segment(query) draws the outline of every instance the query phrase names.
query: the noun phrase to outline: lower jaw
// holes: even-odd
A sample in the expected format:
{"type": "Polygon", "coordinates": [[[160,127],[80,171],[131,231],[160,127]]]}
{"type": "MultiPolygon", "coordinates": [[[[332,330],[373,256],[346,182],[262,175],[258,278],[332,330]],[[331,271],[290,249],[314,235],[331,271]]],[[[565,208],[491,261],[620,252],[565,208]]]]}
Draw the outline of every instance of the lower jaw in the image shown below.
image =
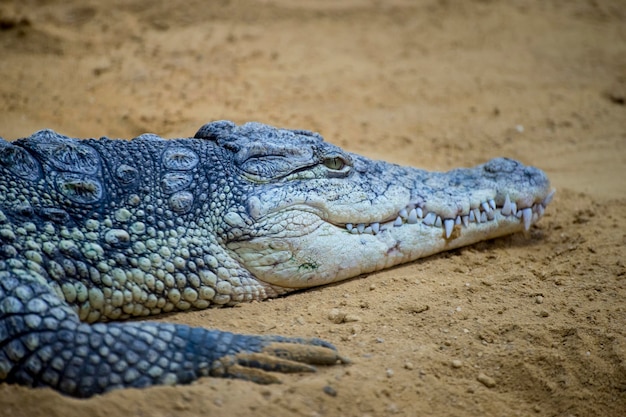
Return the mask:
{"type": "MultiPolygon", "coordinates": [[[[442,227],[431,226],[421,223],[409,224],[380,231],[376,234],[355,234],[326,223],[322,225],[311,234],[294,238],[280,239],[280,244],[276,245],[276,238],[256,238],[249,242],[249,246],[246,250],[250,252],[277,250],[279,245],[284,254],[279,261],[277,257],[274,262],[266,262],[262,265],[246,265],[250,272],[259,279],[274,286],[290,289],[301,289],[336,282],[429,256],[434,254],[524,230],[524,220],[514,215],[505,216],[500,213],[495,213],[492,220],[482,223],[470,223],[467,227],[461,224],[455,224],[450,231],[442,227]]],[[[541,216],[537,215],[531,221],[536,221],[541,216]]]]}

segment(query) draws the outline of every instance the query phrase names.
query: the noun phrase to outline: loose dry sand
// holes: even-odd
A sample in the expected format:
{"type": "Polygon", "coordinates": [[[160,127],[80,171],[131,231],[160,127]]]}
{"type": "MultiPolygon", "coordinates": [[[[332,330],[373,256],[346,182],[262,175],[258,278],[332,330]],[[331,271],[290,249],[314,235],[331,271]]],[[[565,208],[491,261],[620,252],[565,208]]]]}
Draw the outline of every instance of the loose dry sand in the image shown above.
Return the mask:
{"type": "Polygon", "coordinates": [[[241,381],[206,378],[187,386],[118,391],[86,400],[73,400],[46,389],[34,390],[0,383],[0,416],[385,416],[626,416],[626,5],[621,0],[419,1],[316,0],[168,1],[0,1],[0,135],[11,140],[45,127],[76,137],[106,136],[129,138],[148,131],[169,137],[191,136],[206,121],[225,118],[240,122],[255,120],[279,126],[320,131],[330,142],[367,156],[435,170],[474,165],[496,156],[513,157],[546,170],[558,192],[544,219],[528,233],[498,239],[331,286],[310,290],[272,301],[232,308],[171,315],[165,320],[234,331],[320,337],[332,341],[354,364],[321,369],[316,374],[285,376],[281,385],[263,386],[241,381]],[[336,310],[358,321],[336,323],[327,317],[336,310]]]}

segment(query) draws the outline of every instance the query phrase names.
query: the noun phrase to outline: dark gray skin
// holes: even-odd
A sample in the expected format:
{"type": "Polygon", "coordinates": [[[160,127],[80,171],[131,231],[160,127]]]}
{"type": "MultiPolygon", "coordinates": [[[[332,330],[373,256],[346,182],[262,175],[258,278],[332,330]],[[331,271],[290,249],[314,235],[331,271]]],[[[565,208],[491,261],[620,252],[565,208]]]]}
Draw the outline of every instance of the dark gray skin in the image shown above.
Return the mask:
{"type": "Polygon", "coordinates": [[[46,130],[10,144],[0,138],[0,380],[36,387],[47,386],[72,396],[87,397],[117,388],[186,383],[203,376],[235,377],[266,383],[278,380],[270,372],[314,371],[313,365],[345,362],[332,345],[322,340],[236,334],[172,324],[143,322],[119,323],[110,321],[266,299],[298,289],[333,282],[483,240],[527,229],[540,218],[553,193],[545,175],[539,170],[508,159],[496,159],[475,168],[434,173],[367,159],[324,142],[316,133],[279,129],[253,122],[239,127],[225,121],[205,124],[193,138],[168,140],[146,134],[130,141],[105,139],[77,140],[46,130]]]}

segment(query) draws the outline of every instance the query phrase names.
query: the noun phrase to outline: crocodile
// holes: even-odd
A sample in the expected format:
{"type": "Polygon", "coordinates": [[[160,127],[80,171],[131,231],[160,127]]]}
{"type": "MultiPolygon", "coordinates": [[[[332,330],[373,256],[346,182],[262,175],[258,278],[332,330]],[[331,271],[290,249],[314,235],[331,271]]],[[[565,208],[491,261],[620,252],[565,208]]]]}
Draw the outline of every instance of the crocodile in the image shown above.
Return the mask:
{"type": "Polygon", "coordinates": [[[70,138],[47,129],[10,143],[0,137],[0,381],[35,387],[49,387],[69,396],[87,397],[119,388],[188,383],[204,376],[240,378],[262,383],[278,382],[277,373],[314,371],[317,365],[348,363],[332,344],[320,339],[262,335],[246,335],[177,324],[129,319],[179,311],[224,306],[280,296],[295,290],[332,283],[469,244],[529,229],[543,214],[554,193],[544,172],[511,159],[497,158],[477,167],[431,172],[370,159],[342,150],[311,131],[282,129],[258,123],[238,125],[229,121],[215,121],[202,126],[192,138],[166,139],[146,133],[131,140],[70,138]]]}

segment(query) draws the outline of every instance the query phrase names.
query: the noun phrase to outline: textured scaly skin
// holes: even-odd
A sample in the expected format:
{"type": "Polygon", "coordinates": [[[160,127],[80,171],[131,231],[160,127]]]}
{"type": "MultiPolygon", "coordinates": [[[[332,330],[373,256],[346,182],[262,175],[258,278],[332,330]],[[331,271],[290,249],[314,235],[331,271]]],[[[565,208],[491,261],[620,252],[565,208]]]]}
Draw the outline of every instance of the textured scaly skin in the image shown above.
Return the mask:
{"type": "Polygon", "coordinates": [[[203,125],[194,138],[167,140],[147,134],[131,140],[76,140],[45,130],[10,144],[0,138],[0,380],[32,386],[48,386],[70,395],[86,397],[116,388],[185,383],[206,375],[243,378],[265,383],[276,380],[266,371],[295,372],[314,370],[309,364],[332,364],[343,361],[333,346],[321,340],[243,335],[165,323],[105,323],[110,321],[270,298],[296,289],[325,284],[527,228],[541,216],[552,195],[547,177],[539,170],[501,157],[476,168],[434,173],[367,159],[324,142],[316,133],[279,129],[256,123],[239,126],[223,121],[203,125]]]}

